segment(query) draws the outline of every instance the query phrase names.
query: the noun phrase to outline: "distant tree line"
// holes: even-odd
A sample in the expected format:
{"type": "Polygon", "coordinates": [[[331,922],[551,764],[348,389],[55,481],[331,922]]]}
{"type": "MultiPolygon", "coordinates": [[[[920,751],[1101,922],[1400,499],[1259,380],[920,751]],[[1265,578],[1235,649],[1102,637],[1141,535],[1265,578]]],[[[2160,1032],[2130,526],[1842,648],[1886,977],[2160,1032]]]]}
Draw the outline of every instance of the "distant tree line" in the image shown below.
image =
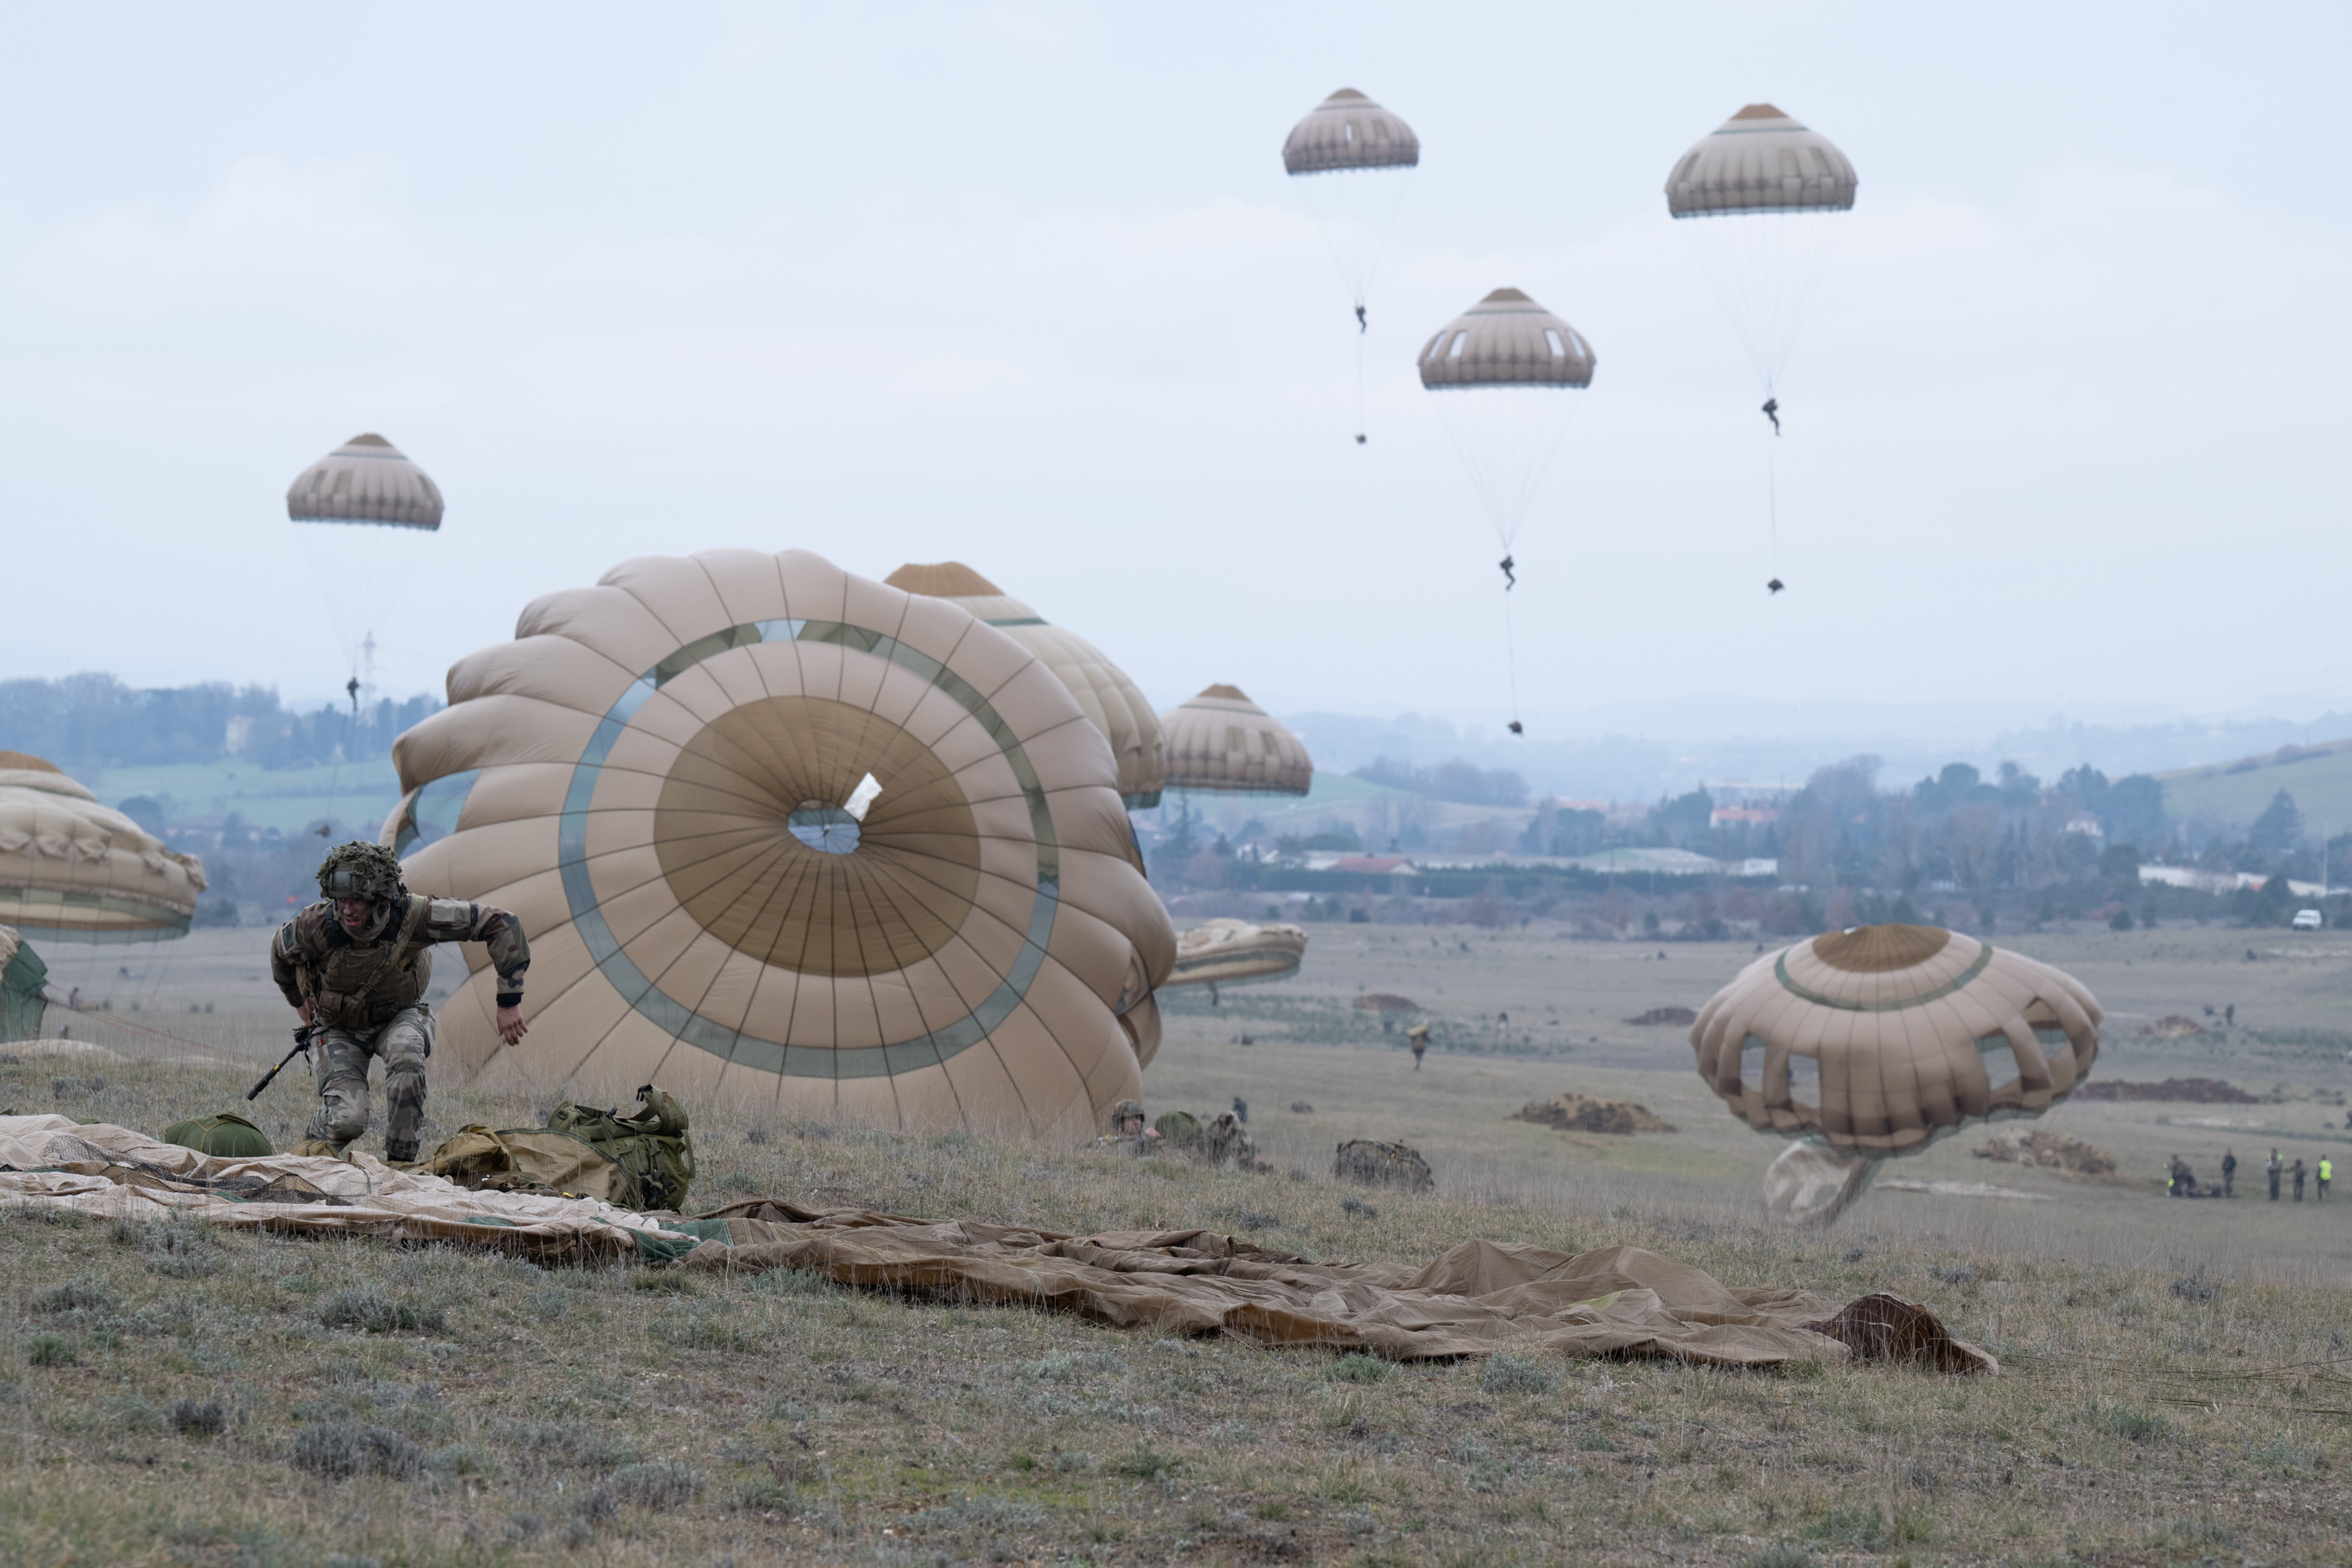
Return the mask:
{"type": "Polygon", "coordinates": [[[108,767],[210,762],[235,755],[272,770],[384,755],[397,735],[443,706],[428,694],[397,703],[385,698],[354,714],[351,707],[329,702],[310,712],[286,709],[274,688],[210,683],[173,689],[132,689],[113,675],[89,672],[53,680],[0,680],[0,748],[38,754],[69,772],[108,767]]]}
{"type": "Polygon", "coordinates": [[[1485,770],[1458,758],[1431,766],[1419,766],[1381,757],[1353,770],[1352,776],[1383,786],[1440,801],[1475,805],[1523,806],[1528,799],[1528,789],[1521,774],[1507,769],[1485,770]]]}

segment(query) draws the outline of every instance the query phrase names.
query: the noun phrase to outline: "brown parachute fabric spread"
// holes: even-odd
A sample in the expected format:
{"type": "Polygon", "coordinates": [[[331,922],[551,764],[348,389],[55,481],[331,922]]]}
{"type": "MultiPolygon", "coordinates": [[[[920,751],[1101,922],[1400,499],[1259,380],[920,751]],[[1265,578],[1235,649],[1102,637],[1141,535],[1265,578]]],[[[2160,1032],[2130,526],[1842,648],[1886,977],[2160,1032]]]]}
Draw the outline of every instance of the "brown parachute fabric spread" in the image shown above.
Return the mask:
{"type": "Polygon", "coordinates": [[[884,581],[907,592],[948,599],[1005,633],[1038,657],[1067,688],[1086,715],[1109,743],[1118,765],[1118,786],[1125,805],[1136,810],[1158,805],[1166,776],[1160,721],[1133,682],[1091,643],[1042,618],[1028,605],[1007,595],[982,575],[959,562],[939,563],[903,565],[884,581]]]}
{"type": "Polygon", "coordinates": [[[1166,737],[1167,788],[1182,791],[1307,795],[1314,767],[1304,746],[1294,734],[1232,685],[1217,683],[1160,718],[1166,737]]]}
{"type": "Polygon", "coordinates": [[[450,707],[403,735],[394,751],[406,796],[383,826],[415,890],[511,909],[532,939],[528,1038],[501,1049],[492,1026],[493,974],[480,968],[446,1006],[437,1055],[468,1076],[492,1066],[541,1091],[605,1100],[656,1080],[683,1100],[919,1129],[1092,1135],[1139,1083],[1160,1034],[1152,990],[1173,965],[1173,929],[1143,875],[1106,742],[1052,670],[1015,641],[952,604],[856,577],[805,552],[726,551],[625,562],[592,588],[554,593],[525,608],[514,641],[469,656],[449,672],[450,707]]]}
{"type": "Polygon", "coordinates": [[[1706,1004],[1690,1033],[1699,1072],[1730,1108],[1760,1131],[1809,1136],[1841,1155],[1876,1157],[1908,1152],[1969,1122],[2006,1115],[2038,1115],[2082,1083],[2097,1054],[2101,1010],[2086,987],[2055,968],[1964,935],[1933,928],[1888,924],[1823,935],[1758,959],[1706,1004]]]}
{"type": "Polygon", "coordinates": [[[101,942],[152,942],[184,935],[206,880],[200,860],[163,845],[123,814],[100,805],[92,792],[41,757],[0,750],[0,922],[37,940],[101,942]]]}
{"type": "Polygon", "coordinates": [[[846,1285],[944,1300],[1031,1305],[1166,1335],[1220,1333],[1269,1346],[1356,1351],[1402,1360],[1480,1356],[1503,1349],[1744,1366],[1879,1359],[1972,1372],[1998,1372],[1993,1357],[1950,1336],[1926,1309],[1889,1297],[1867,1297],[1842,1310],[1809,1291],[1727,1288],[1695,1267],[1638,1247],[1609,1247],[1572,1257],[1528,1246],[1468,1239],[1427,1264],[1318,1264],[1209,1230],[1108,1233],[1082,1237],[972,1221],[937,1222],[859,1210],[814,1211],[771,1199],[750,1199],[691,1219],[634,1213],[593,1198],[467,1189],[424,1171],[394,1169],[369,1156],[216,1159],[116,1126],[46,1116],[0,1117],[0,1204],[152,1223],[183,1215],[233,1228],[364,1238],[397,1245],[440,1241],[551,1262],[666,1264],[719,1274],[798,1268],[846,1285]]]}

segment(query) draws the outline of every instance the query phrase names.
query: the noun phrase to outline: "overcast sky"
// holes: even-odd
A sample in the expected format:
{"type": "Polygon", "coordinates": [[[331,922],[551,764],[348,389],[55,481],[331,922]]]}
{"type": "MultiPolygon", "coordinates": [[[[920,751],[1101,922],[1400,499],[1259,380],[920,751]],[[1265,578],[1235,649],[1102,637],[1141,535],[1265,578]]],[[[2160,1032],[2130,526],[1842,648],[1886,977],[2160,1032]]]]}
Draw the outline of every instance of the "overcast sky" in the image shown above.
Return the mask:
{"type": "Polygon", "coordinates": [[[2344,6],[1273,5],[15,7],[0,18],[1,677],[110,669],[139,684],[257,680],[315,700],[344,679],[337,596],[319,590],[281,499],[294,473],[357,430],[380,430],[427,468],[449,500],[429,563],[376,629],[387,691],[432,690],[457,656],[509,636],[521,605],[637,554],[802,545],[876,577],[906,562],[961,558],[1101,645],[1162,703],[1231,680],[1280,710],[1418,710],[1498,725],[1505,707],[1496,550],[1412,359],[1427,334],[1497,284],[1522,287],[1591,338],[1600,370],[1517,545],[1522,700],[1537,724],[1649,703],[1979,703],[2026,717],[2344,706],[2349,245],[2341,105],[2352,27],[2344,6]],[[1660,192],[1678,154],[1743,103],[1763,99],[1831,136],[1859,169],[1861,191],[1783,384],[1781,598],[1769,599],[1753,376],[1660,192]],[[1370,446],[1352,444],[1355,343],[1346,292],[1278,161],[1289,125],[1341,84],[1371,93],[1420,132],[1423,161],[1371,297],[1370,446]]]}

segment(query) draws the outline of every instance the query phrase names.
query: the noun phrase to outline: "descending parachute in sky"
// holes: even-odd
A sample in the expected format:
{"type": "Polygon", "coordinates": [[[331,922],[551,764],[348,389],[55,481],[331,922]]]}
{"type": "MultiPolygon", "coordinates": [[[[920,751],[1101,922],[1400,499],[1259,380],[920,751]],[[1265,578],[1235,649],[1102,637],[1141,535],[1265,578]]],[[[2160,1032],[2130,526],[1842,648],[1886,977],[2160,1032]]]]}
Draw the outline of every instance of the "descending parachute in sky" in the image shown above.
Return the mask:
{"type": "Polygon", "coordinates": [[[1127,807],[1141,810],[1158,805],[1166,773],[1160,720],[1131,680],[1090,643],[1061,626],[1047,622],[1024,603],[1008,595],[983,576],[960,563],[903,565],[884,581],[908,593],[949,599],[1006,634],[1039,658],[1063,683],[1111,747],[1118,770],[1118,786],[1127,807]]]}
{"type": "Polygon", "coordinates": [[[857,578],[805,552],[725,551],[625,562],[593,587],[545,595],[523,610],[514,641],[467,657],[449,671],[449,707],[403,735],[394,750],[405,796],[383,828],[417,891],[494,902],[516,911],[531,936],[530,1036],[503,1051],[493,1030],[493,973],[478,969],[445,1008],[439,1051],[469,1076],[491,1065],[541,1090],[614,1093],[653,1080],[682,1098],[779,1115],[824,1115],[911,1130],[1092,1133],[1138,1089],[1160,1034],[1153,989],[1173,966],[1173,929],[1144,877],[1106,742],[1046,664],[957,605],[857,578]]]}
{"type": "Polygon", "coordinates": [[[1160,717],[1166,744],[1167,788],[1181,792],[1306,795],[1311,785],[1314,767],[1303,744],[1296,735],[1231,684],[1215,684],[1160,717]]]}
{"type": "Polygon", "coordinates": [[[184,935],[207,879],[199,859],[170,848],[121,813],[100,805],[91,791],[42,758],[0,750],[0,923],[34,939],[94,943],[154,942],[184,935]]]}
{"type": "Polygon", "coordinates": [[[1759,1131],[1801,1138],[1776,1160],[1764,1184],[1768,1213],[1784,1223],[1826,1223],[1858,1196],[1879,1164],[1977,1121],[2042,1114],[2084,1082],[2097,1054],[2102,1011],[2085,986],[2050,965],[1941,928],[1883,924],[1825,934],[1755,960],[1706,1005],[1690,1032],[1699,1073],[1731,1110],[1759,1131]]]}
{"type": "Polygon", "coordinates": [[[1350,294],[1359,330],[1359,445],[1364,444],[1362,336],[1368,329],[1368,301],[1372,277],[1421,153],[1418,138],[1404,120],[1352,89],[1341,88],[1292,128],[1282,149],[1286,171],[1312,210],[1350,294]]]}
{"type": "Polygon", "coordinates": [[[303,542],[346,661],[349,692],[356,710],[362,688],[372,685],[375,635],[425,556],[425,544],[441,526],[445,501],[429,475],[381,436],[363,432],[298,474],[287,493],[288,514],[303,542]]]}
{"type": "MultiPolygon", "coordinates": [[[[1689,237],[1759,378],[1773,437],[1781,433],[1779,384],[1791,348],[1840,227],[1837,220],[1853,206],[1858,182],[1853,164],[1833,143],[1769,104],[1750,104],[1690,149],[1675,166],[1665,184],[1669,211],[1689,237]]],[[[1777,552],[1776,470],[1768,468],[1776,489],[1770,496],[1773,542],[1777,552]]],[[[1782,589],[1776,572],[1769,588],[1775,595],[1782,589]]]]}
{"type": "Polygon", "coordinates": [[[1591,346],[1576,330],[1513,287],[1495,290],[1429,339],[1419,357],[1421,384],[1432,393],[1470,475],[1503,552],[1507,654],[1511,662],[1511,733],[1523,733],[1517,703],[1515,659],[1509,626],[1509,590],[1516,585],[1515,538],[1579,402],[1567,395],[1589,387],[1597,363],[1591,346]]]}

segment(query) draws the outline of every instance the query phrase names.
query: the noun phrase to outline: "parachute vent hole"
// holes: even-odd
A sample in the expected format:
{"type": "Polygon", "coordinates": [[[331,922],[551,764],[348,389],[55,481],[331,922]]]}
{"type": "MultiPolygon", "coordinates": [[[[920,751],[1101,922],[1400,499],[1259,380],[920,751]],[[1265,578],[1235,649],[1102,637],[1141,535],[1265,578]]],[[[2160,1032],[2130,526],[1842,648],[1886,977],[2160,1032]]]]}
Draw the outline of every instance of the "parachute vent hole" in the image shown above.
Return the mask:
{"type": "Polygon", "coordinates": [[[1790,1098],[1792,1103],[1809,1110],[1817,1110],[1822,1102],[1820,1064],[1816,1058],[1792,1053],[1788,1058],[1788,1085],[1790,1098]]]}
{"type": "Polygon", "coordinates": [[[843,807],[821,801],[807,801],[787,815],[787,827],[792,836],[806,847],[825,854],[846,855],[858,848],[862,828],[857,819],[843,807]]]}
{"type": "Polygon", "coordinates": [[[1459,359],[1463,354],[1468,335],[1466,330],[1456,333],[1448,353],[1448,359],[1459,359]]]}
{"type": "Polygon", "coordinates": [[[1567,352],[1563,345],[1559,332],[1554,329],[1548,328],[1543,331],[1549,345],[1554,358],[1565,357],[1567,352]]]}

